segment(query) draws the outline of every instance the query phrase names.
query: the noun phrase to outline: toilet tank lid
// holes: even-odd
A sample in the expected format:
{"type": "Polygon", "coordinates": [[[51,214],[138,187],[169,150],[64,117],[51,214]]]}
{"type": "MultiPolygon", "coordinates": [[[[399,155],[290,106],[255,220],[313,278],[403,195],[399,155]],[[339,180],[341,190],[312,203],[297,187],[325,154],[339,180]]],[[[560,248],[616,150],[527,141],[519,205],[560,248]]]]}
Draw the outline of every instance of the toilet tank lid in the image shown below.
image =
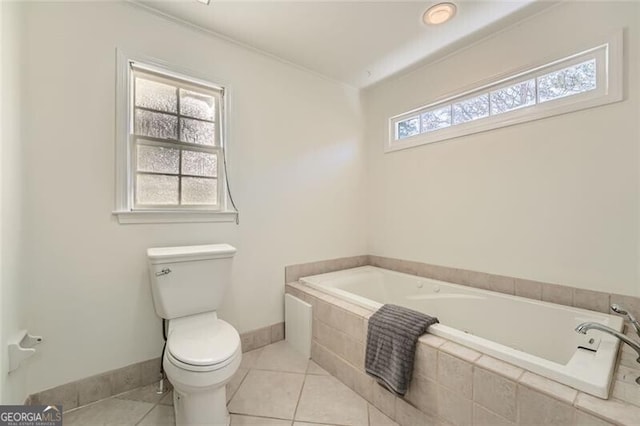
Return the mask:
{"type": "Polygon", "coordinates": [[[228,244],[212,244],[208,245],[187,246],[173,247],[148,248],[147,252],[147,257],[151,263],[163,263],[202,260],[221,258],[225,258],[234,256],[236,252],[236,248],[228,244]]]}

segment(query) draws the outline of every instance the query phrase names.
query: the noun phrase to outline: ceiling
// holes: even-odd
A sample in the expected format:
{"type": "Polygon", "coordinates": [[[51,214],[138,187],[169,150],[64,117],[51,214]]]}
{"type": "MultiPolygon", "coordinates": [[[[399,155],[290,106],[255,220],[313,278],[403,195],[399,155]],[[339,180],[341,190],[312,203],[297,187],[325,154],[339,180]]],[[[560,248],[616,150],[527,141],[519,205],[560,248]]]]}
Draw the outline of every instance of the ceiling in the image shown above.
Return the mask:
{"type": "Polygon", "coordinates": [[[311,0],[279,1],[212,0],[208,6],[193,0],[160,1],[156,0],[137,0],[139,4],[240,42],[336,80],[358,88],[366,87],[397,73],[420,65],[458,49],[549,6],[551,2],[539,0],[448,0],[457,3],[458,11],[454,19],[440,26],[427,26],[421,23],[422,12],[438,1],[339,1],[333,0],[315,1],[311,0]]]}

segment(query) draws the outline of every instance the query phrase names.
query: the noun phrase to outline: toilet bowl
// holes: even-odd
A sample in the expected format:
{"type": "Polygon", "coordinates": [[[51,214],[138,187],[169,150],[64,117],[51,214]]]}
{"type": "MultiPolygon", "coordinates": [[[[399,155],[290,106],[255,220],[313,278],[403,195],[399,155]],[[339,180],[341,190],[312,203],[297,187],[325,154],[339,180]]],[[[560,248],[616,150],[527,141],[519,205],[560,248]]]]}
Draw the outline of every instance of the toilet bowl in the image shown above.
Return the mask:
{"type": "Polygon", "coordinates": [[[229,417],[226,407],[226,385],[231,379],[239,367],[242,358],[241,353],[240,337],[235,329],[223,320],[218,319],[215,312],[202,314],[170,321],[163,366],[168,379],[174,388],[174,407],[177,425],[229,425],[229,417]]]}
{"type": "Polygon", "coordinates": [[[242,358],[239,334],[230,324],[218,318],[216,311],[223,299],[224,292],[230,283],[231,261],[237,250],[226,243],[201,246],[154,248],[147,250],[154,306],[158,316],[168,320],[166,347],[162,363],[167,378],[174,388],[174,406],[176,425],[229,425],[230,418],[226,405],[226,386],[239,367],[242,358]]]}

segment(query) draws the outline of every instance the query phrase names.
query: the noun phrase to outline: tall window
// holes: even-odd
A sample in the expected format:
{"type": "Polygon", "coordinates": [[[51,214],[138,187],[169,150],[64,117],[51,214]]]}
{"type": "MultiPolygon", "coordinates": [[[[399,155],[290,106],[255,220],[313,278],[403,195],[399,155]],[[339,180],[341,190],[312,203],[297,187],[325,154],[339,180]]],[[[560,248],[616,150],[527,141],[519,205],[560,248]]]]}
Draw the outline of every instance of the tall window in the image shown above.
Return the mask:
{"type": "Polygon", "coordinates": [[[519,123],[618,101],[622,99],[622,63],[621,48],[622,40],[621,32],[606,43],[579,53],[492,81],[477,87],[391,118],[386,151],[392,151],[519,123]]]}
{"type": "Polygon", "coordinates": [[[117,170],[116,210],[120,223],[208,222],[233,221],[236,211],[227,209],[226,173],[224,153],[225,145],[225,88],[193,76],[190,71],[180,71],[143,59],[133,59],[118,51],[118,58],[117,170]]]}
{"type": "Polygon", "coordinates": [[[134,209],[159,208],[198,208],[219,209],[220,187],[218,180],[220,158],[219,127],[220,118],[218,113],[222,92],[213,88],[196,85],[184,80],[143,70],[134,67],[132,76],[133,89],[132,94],[133,114],[131,114],[132,164],[135,171],[134,209]]]}

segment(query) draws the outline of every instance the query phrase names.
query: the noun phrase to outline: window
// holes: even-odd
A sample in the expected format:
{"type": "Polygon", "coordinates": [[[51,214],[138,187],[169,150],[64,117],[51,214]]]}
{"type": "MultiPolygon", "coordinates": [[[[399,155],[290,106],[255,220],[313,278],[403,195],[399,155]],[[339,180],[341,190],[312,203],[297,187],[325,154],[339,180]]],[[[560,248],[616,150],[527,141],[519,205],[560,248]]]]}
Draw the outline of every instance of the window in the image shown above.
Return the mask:
{"type": "Polygon", "coordinates": [[[387,152],[470,134],[614,102],[622,100],[622,36],[621,32],[604,44],[579,53],[492,81],[409,112],[391,118],[389,124],[389,139],[385,148],[387,152]]]}
{"type": "Polygon", "coordinates": [[[173,208],[190,208],[201,207],[218,210],[219,206],[218,166],[220,155],[216,122],[216,112],[219,108],[220,91],[193,85],[181,80],[169,78],[133,67],[133,108],[131,134],[134,164],[135,164],[134,209],[156,208],[169,206],[173,208]]]}
{"type": "Polygon", "coordinates": [[[119,129],[121,133],[118,143],[118,165],[119,181],[116,213],[121,223],[146,222],[216,221],[229,220],[226,210],[226,203],[224,155],[224,103],[225,91],[222,87],[140,61],[120,58],[124,69],[120,69],[119,98],[126,106],[121,105],[119,129]]]}

